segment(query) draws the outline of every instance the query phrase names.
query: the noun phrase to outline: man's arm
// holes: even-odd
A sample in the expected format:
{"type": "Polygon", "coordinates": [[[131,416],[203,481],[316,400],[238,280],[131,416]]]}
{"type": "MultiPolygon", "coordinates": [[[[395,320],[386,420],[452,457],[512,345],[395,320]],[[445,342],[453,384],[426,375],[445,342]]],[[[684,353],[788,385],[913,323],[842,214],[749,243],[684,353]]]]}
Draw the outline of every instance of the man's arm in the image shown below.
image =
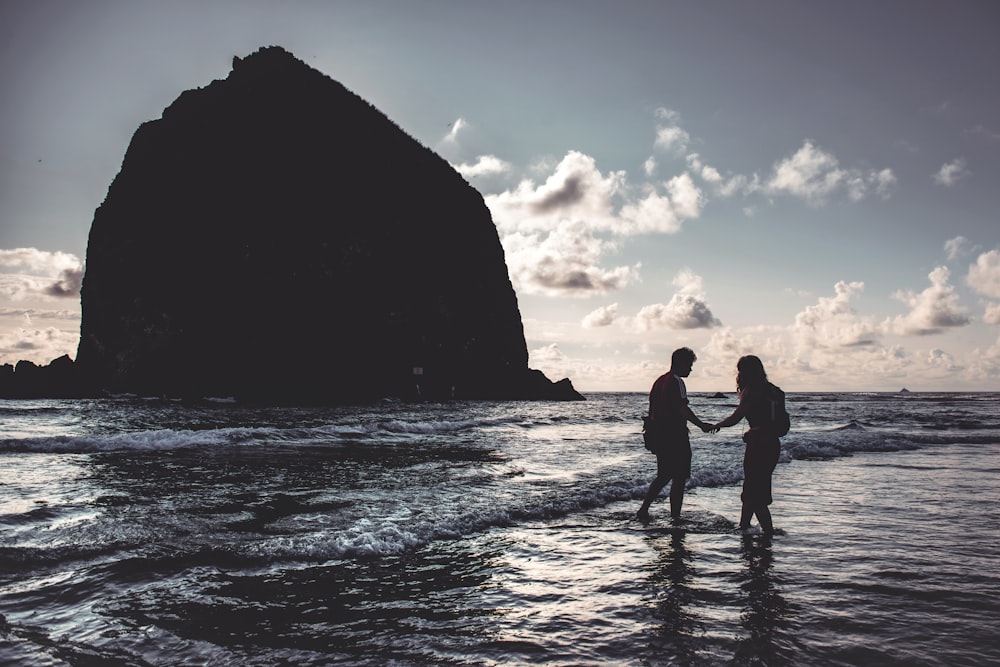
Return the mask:
{"type": "Polygon", "coordinates": [[[715,427],[703,421],[694,414],[689,405],[685,404],[682,409],[682,413],[685,418],[700,428],[704,432],[708,432],[714,429],[715,427]]]}

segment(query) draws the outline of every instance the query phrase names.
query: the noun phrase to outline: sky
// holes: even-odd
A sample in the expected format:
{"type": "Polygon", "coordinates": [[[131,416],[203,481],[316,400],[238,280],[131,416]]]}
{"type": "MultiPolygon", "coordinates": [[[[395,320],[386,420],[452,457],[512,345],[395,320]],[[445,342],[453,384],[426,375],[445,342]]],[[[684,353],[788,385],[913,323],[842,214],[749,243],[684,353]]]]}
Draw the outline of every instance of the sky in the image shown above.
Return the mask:
{"type": "MultiPolygon", "coordinates": [[[[747,353],[761,356],[772,380],[789,391],[1000,391],[1000,144],[1000,5],[992,0],[763,0],[649,1],[531,0],[260,1],[0,0],[0,363],[46,363],[65,353],[75,358],[80,322],[79,291],[91,222],[140,123],[155,119],[180,93],[226,77],[233,61],[269,44],[283,47],[373,104],[415,139],[447,159],[485,198],[500,236],[524,323],[530,365],[556,380],[568,376],[579,391],[647,391],[678,346],[692,347],[699,357],[687,384],[691,391],[733,391],[737,358],[747,353]]],[[[312,356],[311,350],[272,349],[264,354],[276,362],[312,356]]],[[[269,313],[294,327],[295,313],[269,313]]],[[[315,303],[317,309],[337,311],[337,303],[315,303]]]]}

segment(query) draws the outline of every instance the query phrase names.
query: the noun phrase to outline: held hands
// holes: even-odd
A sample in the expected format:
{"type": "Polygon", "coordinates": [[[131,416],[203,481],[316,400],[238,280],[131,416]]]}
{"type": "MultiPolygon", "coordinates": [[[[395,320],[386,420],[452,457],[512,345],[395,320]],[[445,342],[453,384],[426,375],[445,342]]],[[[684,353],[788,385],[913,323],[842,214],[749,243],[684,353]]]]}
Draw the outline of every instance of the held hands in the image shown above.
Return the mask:
{"type": "Polygon", "coordinates": [[[720,428],[718,425],[714,425],[708,424],[703,422],[700,426],[701,430],[706,433],[710,433],[714,434],[719,432],[720,428]]]}

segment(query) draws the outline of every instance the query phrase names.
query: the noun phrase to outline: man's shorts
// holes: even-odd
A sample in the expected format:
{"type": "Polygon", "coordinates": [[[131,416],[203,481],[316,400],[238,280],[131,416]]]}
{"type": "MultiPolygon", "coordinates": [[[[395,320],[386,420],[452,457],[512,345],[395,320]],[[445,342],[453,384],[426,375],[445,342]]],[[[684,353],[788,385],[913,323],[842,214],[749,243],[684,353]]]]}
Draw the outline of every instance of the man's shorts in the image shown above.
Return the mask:
{"type": "Polygon", "coordinates": [[[691,470],[692,453],[689,440],[685,439],[680,441],[676,440],[660,448],[655,452],[657,457],[657,477],[663,479],[689,479],[691,470]]]}

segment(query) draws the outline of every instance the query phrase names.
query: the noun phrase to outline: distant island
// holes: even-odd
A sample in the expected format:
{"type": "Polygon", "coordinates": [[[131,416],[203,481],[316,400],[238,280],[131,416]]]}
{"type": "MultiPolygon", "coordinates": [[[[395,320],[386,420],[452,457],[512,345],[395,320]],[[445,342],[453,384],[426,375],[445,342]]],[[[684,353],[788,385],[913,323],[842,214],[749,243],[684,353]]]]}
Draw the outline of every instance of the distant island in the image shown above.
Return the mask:
{"type": "Polygon", "coordinates": [[[228,396],[254,402],[350,402],[386,397],[409,399],[583,399],[567,378],[555,383],[530,367],[520,313],[497,231],[482,196],[443,159],[408,135],[372,105],[278,46],[235,59],[229,77],[181,94],[157,119],[142,124],[133,136],[121,166],[91,224],[81,299],[81,337],[75,362],[67,356],[42,367],[26,362],[0,367],[0,397],[101,395],[106,392],[185,397],[228,396]]]}

